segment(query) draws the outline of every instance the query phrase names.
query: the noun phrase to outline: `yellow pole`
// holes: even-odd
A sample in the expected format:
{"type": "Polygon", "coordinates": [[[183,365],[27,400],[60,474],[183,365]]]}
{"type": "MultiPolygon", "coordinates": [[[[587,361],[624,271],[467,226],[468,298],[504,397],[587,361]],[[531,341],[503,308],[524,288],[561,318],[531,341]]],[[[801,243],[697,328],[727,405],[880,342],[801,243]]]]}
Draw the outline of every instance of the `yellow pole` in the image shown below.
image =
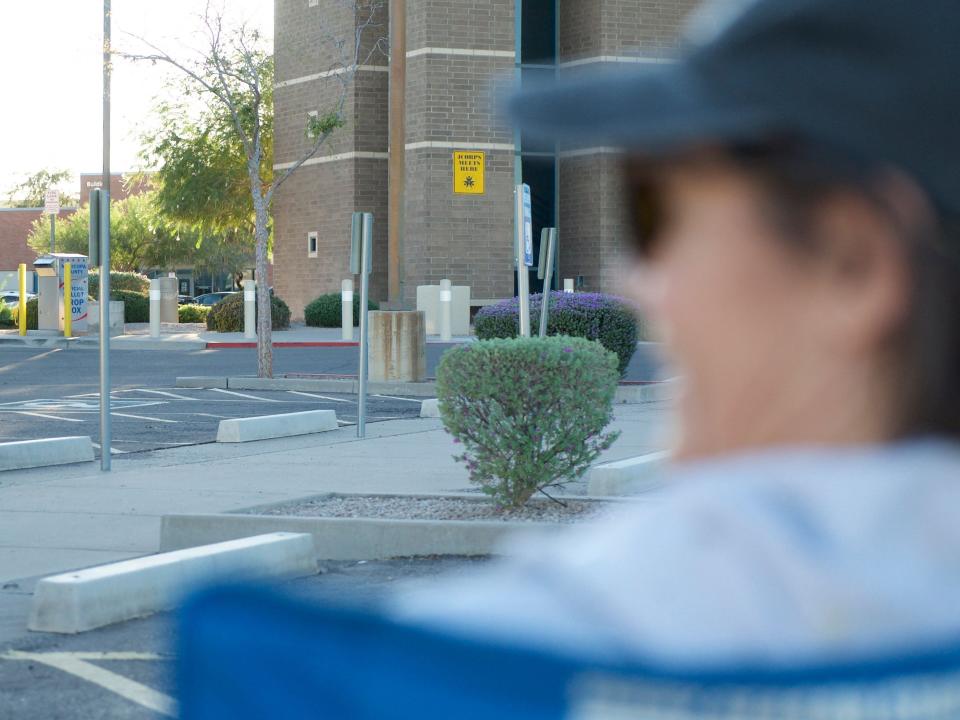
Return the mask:
{"type": "Polygon", "coordinates": [[[68,338],[72,337],[72,264],[68,262],[64,264],[64,337],[68,338]]]}
{"type": "Polygon", "coordinates": [[[19,335],[24,337],[27,333],[26,286],[26,264],[20,263],[18,269],[19,292],[18,303],[18,319],[19,335]]]}

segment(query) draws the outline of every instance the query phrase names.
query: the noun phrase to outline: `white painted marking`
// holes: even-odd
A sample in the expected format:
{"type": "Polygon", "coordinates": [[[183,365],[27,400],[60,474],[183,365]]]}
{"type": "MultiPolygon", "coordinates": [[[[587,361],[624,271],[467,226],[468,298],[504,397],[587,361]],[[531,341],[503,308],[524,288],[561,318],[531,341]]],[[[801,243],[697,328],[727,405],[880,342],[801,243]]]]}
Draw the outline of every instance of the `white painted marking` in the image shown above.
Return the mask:
{"type": "Polygon", "coordinates": [[[203,417],[207,417],[217,419],[229,419],[231,416],[225,416],[207,413],[184,413],[182,414],[194,415],[203,417]]]}
{"type": "Polygon", "coordinates": [[[15,411],[15,414],[27,415],[41,418],[74,422],[83,422],[83,419],[68,418],[34,412],[22,411],[15,411]]]}
{"type": "Polygon", "coordinates": [[[180,421],[138,415],[115,412],[111,412],[111,415],[135,419],[165,423],[175,424],[180,421]]]}
{"type": "Polygon", "coordinates": [[[288,393],[307,397],[343,403],[353,403],[354,401],[346,399],[327,396],[297,391],[287,391],[288,393]]]}
{"type": "Polygon", "coordinates": [[[247,394],[234,391],[217,388],[211,388],[212,391],[232,395],[249,399],[270,402],[281,402],[271,398],[264,398],[247,394]]]}
{"type": "MultiPolygon", "coordinates": [[[[111,447],[111,454],[127,454],[127,451],[119,450],[111,447]]],[[[99,443],[91,442],[92,446],[99,450],[103,448],[99,443]]]]}
{"type": "Polygon", "coordinates": [[[337,421],[340,425],[348,426],[349,425],[354,425],[355,423],[353,422],[345,421],[338,418],[337,421]]]}
{"type": "Polygon", "coordinates": [[[422,403],[422,399],[414,399],[394,396],[379,394],[373,394],[373,397],[377,397],[381,398],[392,399],[400,401],[405,401],[420,404],[422,403]]]}
{"type": "Polygon", "coordinates": [[[145,685],[93,664],[70,653],[34,653],[11,651],[0,657],[10,660],[31,661],[49,666],[103,688],[136,704],[168,717],[177,717],[177,706],[174,699],[145,685]]]}
{"type": "Polygon", "coordinates": [[[175,399],[193,401],[198,399],[191,397],[163,391],[143,388],[139,388],[134,390],[130,390],[129,392],[141,392],[159,395],[175,399]]]}

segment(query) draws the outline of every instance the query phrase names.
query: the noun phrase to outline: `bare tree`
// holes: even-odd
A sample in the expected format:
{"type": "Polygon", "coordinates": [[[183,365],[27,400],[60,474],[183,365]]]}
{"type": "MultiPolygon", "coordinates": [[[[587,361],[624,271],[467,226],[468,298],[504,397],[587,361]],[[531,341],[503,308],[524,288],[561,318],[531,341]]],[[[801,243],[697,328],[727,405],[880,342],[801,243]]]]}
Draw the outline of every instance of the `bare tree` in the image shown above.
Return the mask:
{"type": "Polygon", "coordinates": [[[202,19],[204,46],[179,58],[141,36],[132,36],[147,48],[142,52],[116,52],[120,56],[131,60],[165,64],[178,70],[207,105],[227,114],[230,127],[242,144],[250,186],[250,195],[255,222],[255,262],[257,281],[257,327],[258,373],[259,377],[272,377],[271,301],[267,279],[270,210],[277,189],[308,160],[316,155],[332,134],[346,123],[346,106],[356,73],[376,56],[386,53],[382,11],[386,0],[325,0],[326,11],[345,13],[350,19],[352,34],[322,31],[315,45],[317,54],[329,64],[318,76],[328,81],[317,93],[315,108],[305,119],[306,148],[296,160],[274,173],[272,164],[273,80],[273,57],[260,33],[244,24],[230,28],[221,9],[214,9],[208,0],[202,19]]]}

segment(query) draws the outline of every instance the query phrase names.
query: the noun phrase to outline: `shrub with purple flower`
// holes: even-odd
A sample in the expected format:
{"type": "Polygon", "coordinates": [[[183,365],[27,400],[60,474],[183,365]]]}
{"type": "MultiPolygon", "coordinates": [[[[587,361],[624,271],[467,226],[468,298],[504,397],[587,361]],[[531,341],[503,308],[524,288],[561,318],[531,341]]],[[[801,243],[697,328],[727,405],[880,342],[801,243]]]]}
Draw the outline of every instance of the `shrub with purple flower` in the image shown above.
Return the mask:
{"type": "Polygon", "coordinates": [[[525,504],[535,493],[565,484],[582,476],[601,452],[611,446],[620,433],[604,431],[612,418],[612,403],[619,376],[617,356],[600,345],[582,338],[560,337],[486,340],[445,352],[437,371],[437,387],[442,423],[464,451],[453,457],[466,465],[471,480],[503,507],[516,507],[525,504]]]}
{"type": "MultiPolygon", "coordinates": [[[[548,335],[564,335],[598,341],[601,345],[617,354],[619,373],[624,373],[636,349],[639,323],[635,309],[628,301],[615,296],[598,293],[573,293],[551,292],[547,331],[548,335]]],[[[510,338],[519,336],[519,298],[511,298],[483,308],[476,314],[475,329],[477,337],[482,340],[496,338],[510,338]]],[[[530,297],[531,328],[538,328],[543,295],[535,294],[530,297]]]]}

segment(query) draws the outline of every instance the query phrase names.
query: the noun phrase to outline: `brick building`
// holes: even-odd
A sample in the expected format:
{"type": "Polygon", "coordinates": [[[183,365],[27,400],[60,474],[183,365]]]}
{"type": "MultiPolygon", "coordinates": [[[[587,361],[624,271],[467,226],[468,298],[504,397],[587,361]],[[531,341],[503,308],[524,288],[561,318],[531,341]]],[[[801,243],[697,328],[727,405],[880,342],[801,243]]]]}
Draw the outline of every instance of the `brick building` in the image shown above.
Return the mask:
{"type": "MultiPolygon", "coordinates": [[[[517,77],[526,82],[640,62],[660,62],[675,47],[682,20],[699,0],[392,0],[390,12],[406,9],[402,17],[387,17],[386,9],[366,31],[367,43],[393,35],[391,53],[365,53],[346,104],[348,123],[278,191],[274,206],[275,287],[298,318],[313,296],[339,289],[341,279],[348,276],[349,216],[354,209],[375,213],[373,297],[411,307],[419,284],[436,284],[443,278],[471,286],[474,300],[502,299],[515,293],[513,187],[522,181],[531,185],[535,242],[541,227],[558,226],[560,277],[576,277],[585,290],[615,290],[619,240],[625,231],[621,202],[614,188],[616,156],[606,147],[564,152],[517,136],[496,110],[498,89],[517,77]],[[483,194],[455,193],[453,152],[484,153],[485,172],[483,194]],[[401,167],[403,183],[389,181],[391,169],[399,177],[401,167]]],[[[321,39],[331,36],[351,37],[365,17],[334,0],[275,0],[275,160],[278,171],[288,166],[309,146],[305,131],[309,110],[338,91],[336,62],[321,39]]]]}

